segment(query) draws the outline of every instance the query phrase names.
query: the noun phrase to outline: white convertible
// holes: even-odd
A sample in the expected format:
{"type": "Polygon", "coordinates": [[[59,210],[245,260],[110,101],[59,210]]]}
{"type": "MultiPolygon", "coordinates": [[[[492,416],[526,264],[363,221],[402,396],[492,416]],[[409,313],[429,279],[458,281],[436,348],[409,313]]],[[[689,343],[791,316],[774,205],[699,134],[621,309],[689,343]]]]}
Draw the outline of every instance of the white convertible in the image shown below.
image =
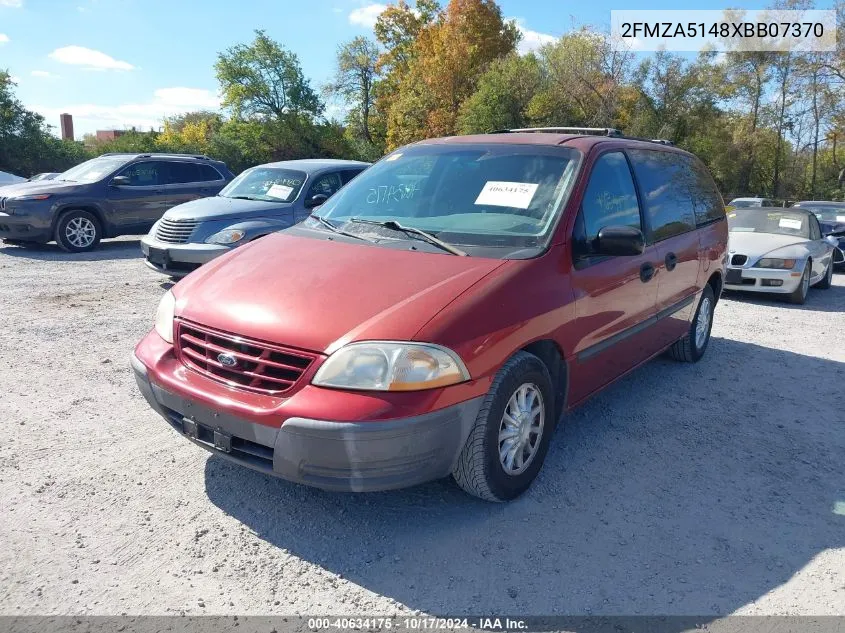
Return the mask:
{"type": "Polygon", "coordinates": [[[798,208],[738,208],[728,212],[729,237],[728,260],[725,289],[744,291],[787,294],[790,302],[804,304],[811,286],[825,289],[831,286],[835,238],[824,238],[817,218],[812,212],[798,208]]]}

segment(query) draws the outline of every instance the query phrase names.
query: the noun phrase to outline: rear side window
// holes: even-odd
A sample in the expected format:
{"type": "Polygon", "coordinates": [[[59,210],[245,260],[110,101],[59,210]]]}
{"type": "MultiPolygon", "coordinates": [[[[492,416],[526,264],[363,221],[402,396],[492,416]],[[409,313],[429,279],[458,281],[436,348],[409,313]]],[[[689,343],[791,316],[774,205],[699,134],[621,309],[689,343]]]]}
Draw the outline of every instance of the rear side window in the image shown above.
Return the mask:
{"type": "Polygon", "coordinates": [[[645,150],[636,149],[629,152],[642,197],[646,218],[652,241],[660,241],[695,229],[697,225],[694,200],[700,197],[697,184],[698,179],[684,155],[672,152],[645,150]]]}
{"type": "Polygon", "coordinates": [[[172,162],[168,164],[170,175],[169,182],[173,184],[182,184],[198,182],[204,180],[200,175],[199,165],[194,163],[180,162],[172,162]]]}
{"type": "Polygon", "coordinates": [[[641,217],[636,192],[628,162],[622,152],[611,152],[601,156],[594,164],[577,219],[574,233],[577,255],[588,256],[593,252],[592,246],[601,229],[610,226],[629,226],[641,229],[641,217]]]}
{"type": "Polygon", "coordinates": [[[216,169],[209,165],[201,164],[197,165],[199,169],[200,175],[200,180],[204,182],[212,181],[223,180],[222,176],[216,169]]]}

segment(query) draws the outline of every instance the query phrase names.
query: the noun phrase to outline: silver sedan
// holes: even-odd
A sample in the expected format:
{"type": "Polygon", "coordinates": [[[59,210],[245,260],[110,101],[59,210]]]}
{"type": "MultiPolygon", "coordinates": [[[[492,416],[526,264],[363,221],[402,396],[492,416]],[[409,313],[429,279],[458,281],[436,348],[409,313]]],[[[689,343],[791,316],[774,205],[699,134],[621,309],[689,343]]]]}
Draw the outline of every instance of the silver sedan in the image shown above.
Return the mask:
{"type": "Polygon", "coordinates": [[[742,291],[786,294],[791,302],[801,304],[805,302],[811,286],[825,289],[831,287],[835,238],[824,238],[815,214],[806,210],[795,208],[766,208],[744,209],[737,208],[728,212],[729,236],[729,250],[725,289],[742,291]]]}

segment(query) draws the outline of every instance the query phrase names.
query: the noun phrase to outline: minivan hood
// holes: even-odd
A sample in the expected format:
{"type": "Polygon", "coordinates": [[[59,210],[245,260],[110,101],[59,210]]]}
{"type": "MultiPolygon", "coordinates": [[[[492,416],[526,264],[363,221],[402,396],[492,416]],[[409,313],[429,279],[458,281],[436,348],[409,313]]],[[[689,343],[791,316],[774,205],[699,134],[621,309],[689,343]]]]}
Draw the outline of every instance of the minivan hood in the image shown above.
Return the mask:
{"type": "Polygon", "coordinates": [[[808,240],[805,238],[794,236],[764,233],[733,231],[729,233],[729,251],[732,253],[743,254],[751,257],[756,256],[763,255],[773,250],[796,244],[805,244],[808,240]]]}
{"type": "Polygon", "coordinates": [[[248,337],[311,351],[330,353],[343,344],[356,340],[410,340],[431,318],[472,285],[506,262],[496,259],[465,257],[308,238],[276,233],[238,249],[201,267],[174,287],[177,316],[211,327],[248,337]]]}
{"type": "Polygon", "coordinates": [[[230,198],[218,196],[212,196],[191,201],[175,206],[166,212],[164,217],[173,220],[212,220],[243,219],[277,214],[292,209],[291,203],[279,203],[230,198]]]}

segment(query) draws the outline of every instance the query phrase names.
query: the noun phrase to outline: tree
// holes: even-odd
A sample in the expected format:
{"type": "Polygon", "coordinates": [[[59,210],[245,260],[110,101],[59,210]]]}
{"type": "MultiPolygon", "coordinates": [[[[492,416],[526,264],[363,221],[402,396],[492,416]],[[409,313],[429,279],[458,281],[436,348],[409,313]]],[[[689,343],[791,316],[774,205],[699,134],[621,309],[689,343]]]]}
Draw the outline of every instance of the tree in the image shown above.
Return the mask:
{"type": "Polygon", "coordinates": [[[15,84],[7,71],[0,70],[0,170],[25,176],[29,176],[42,171],[63,171],[88,157],[82,144],[71,141],[62,141],[51,134],[50,128],[41,115],[27,109],[14,95],[15,84]]]}
{"type": "Polygon", "coordinates": [[[455,134],[458,129],[458,115],[462,104],[475,90],[479,78],[493,61],[514,51],[521,35],[514,24],[504,20],[499,6],[492,0],[451,0],[435,21],[421,29],[414,43],[407,73],[402,79],[396,100],[391,105],[388,117],[387,146],[392,147],[427,137],[455,134]]]}
{"type": "Polygon", "coordinates": [[[297,56],[267,36],[264,31],[257,30],[255,40],[249,45],[237,45],[218,55],[215,70],[223,96],[223,106],[231,109],[235,117],[283,120],[289,115],[300,116],[320,116],[324,106],[303,73],[297,56]]]}
{"type": "Polygon", "coordinates": [[[535,95],[541,88],[543,81],[543,73],[539,60],[533,53],[523,56],[513,53],[505,57],[495,60],[479,79],[476,91],[462,103],[459,119],[459,128],[462,133],[481,133],[499,129],[507,129],[527,126],[530,122],[529,107],[535,95]]]}
{"type": "Polygon", "coordinates": [[[328,93],[342,97],[354,107],[347,122],[353,130],[353,137],[371,143],[370,118],[374,103],[373,89],[376,78],[376,66],[379,56],[378,44],[367,38],[359,36],[339,47],[337,54],[337,65],[334,80],[325,87],[328,93]]]}

